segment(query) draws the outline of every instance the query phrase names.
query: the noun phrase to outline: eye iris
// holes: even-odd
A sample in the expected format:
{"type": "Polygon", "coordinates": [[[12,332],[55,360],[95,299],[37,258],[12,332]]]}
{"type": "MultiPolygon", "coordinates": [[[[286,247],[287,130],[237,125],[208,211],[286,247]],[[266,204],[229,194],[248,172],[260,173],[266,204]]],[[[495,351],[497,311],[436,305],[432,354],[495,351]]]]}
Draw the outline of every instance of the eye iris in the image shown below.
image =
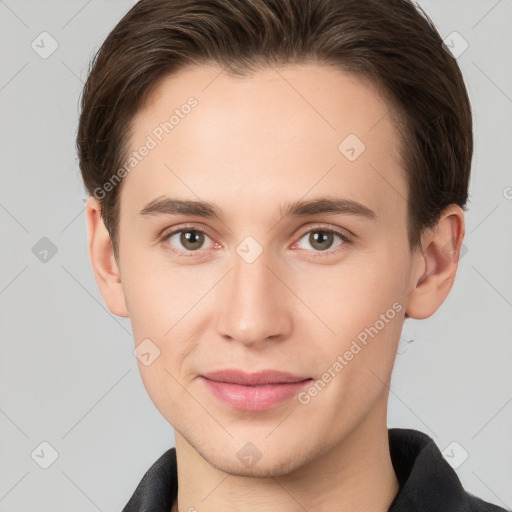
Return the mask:
{"type": "Polygon", "coordinates": [[[194,231],[185,231],[181,233],[180,239],[180,243],[187,249],[191,250],[196,249],[201,246],[204,241],[204,234],[194,231]],[[187,244],[192,244],[191,246],[187,244]]]}
{"type": "Polygon", "coordinates": [[[333,236],[332,233],[321,231],[315,231],[310,234],[310,242],[312,246],[320,250],[324,250],[329,248],[332,244],[333,240],[333,236]],[[329,242],[327,247],[320,245],[327,240],[329,242]]]}

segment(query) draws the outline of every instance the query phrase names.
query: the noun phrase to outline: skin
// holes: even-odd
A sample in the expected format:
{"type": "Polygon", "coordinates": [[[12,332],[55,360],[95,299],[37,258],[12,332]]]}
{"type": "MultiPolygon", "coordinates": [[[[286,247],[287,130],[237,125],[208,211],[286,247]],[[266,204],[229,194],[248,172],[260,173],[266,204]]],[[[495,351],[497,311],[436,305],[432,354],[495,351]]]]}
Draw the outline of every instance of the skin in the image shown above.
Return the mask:
{"type": "Polygon", "coordinates": [[[199,104],[126,177],[121,190],[119,261],[115,259],[96,199],[89,198],[86,211],[90,257],[101,294],[112,314],[130,317],[136,345],[149,337],[161,353],[148,367],[138,362],[143,383],[157,408],[175,429],[179,486],[174,510],[229,511],[386,511],[399,489],[389,454],[386,419],[389,381],[405,315],[418,319],[430,317],[447,297],[455,277],[465,220],[461,208],[451,204],[443,213],[436,227],[423,232],[420,250],[409,251],[406,226],[407,187],[399,153],[399,136],[389,114],[389,104],[376,86],[326,65],[304,64],[261,69],[247,77],[232,77],[218,67],[203,65],[185,70],[162,81],[133,121],[130,148],[134,151],[168,115],[194,95],[199,104]],[[211,395],[198,375],[223,368],[237,368],[250,372],[274,368],[318,380],[366,327],[371,326],[396,303],[402,308],[307,405],[292,397],[269,411],[237,411],[211,395]],[[283,204],[326,195],[355,200],[375,212],[373,219],[353,214],[316,214],[295,218],[280,217],[283,204]],[[140,215],[145,204],[164,195],[213,202],[223,211],[224,221],[192,215],[140,215]],[[188,224],[206,232],[203,245],[185,246],[179,235],[158,240],[160,233],[188,224]],[[349,161],[337,147],[351,133],[357,134],[367,148],[354,162],[349,161]],[[264,251],[249,265],[235,249],[250,234],[264,251]],[[319,248],[310,237],[320,228],[352,232],[352,241],[344,242],[336,235],[319,248]],[[249,468],[236,455],[248,441],[257,447],[262,457],[249,468]],[[191,258],[172,252],[172,248],[190,254],[191,258]]]}

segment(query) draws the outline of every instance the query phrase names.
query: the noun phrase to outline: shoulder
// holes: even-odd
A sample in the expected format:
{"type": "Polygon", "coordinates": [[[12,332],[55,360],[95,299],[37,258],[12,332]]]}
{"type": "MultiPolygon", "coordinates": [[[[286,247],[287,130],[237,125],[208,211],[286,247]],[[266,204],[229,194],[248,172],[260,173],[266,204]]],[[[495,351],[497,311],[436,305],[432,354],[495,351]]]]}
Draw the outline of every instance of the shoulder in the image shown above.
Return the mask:
{"type": "Polygon", "coordinates": [[[388,431],[390,453],[394,469],[400,486],[399,491],[387,512],[412,512],[416,511],[427,512],[507,512],[504,508],[484,501],[468,492],[464,489],[455,471],[445,458],[437,446],[434,440],[424,433],[413,429],[393,428],[388,431]]]}
{"type": "Polygon", "coordinates": [[[173,502],[177,494],[177,472],[176,453],[175,448],[171,448],[158,458],[154,464],[147,470],[122,512],[141,512],[145,511],[160,512],[168,512],[171,508],[173,502]]]}

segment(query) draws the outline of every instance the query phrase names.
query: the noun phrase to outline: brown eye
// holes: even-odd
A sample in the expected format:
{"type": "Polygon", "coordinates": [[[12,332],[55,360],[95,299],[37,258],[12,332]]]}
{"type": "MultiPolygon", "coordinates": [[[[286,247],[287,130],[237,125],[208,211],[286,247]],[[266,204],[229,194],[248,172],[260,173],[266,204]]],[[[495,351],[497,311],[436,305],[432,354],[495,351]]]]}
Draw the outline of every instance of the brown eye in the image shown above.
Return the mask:
{"type": "Polygon", "coordinates": [[[340,243],[339,243],[333,247],[338,247],[348,241],[347,237],[336,231],[328,229],[314,229],[304,234],[300,240],[307,239],[307,243],[313,248],[314,252],[319,252],[326,251],[332,248],[336,238],[340,239],[340,243]]]}
{"type": "Polygon", "coordinates": [[[185,252],[189,251],[196,252],[203,247],[206,238],[210,238],[203,232],[195,229],[181,229],[169,234],[165,237],[166,242],[179,252],[185,252]]]}

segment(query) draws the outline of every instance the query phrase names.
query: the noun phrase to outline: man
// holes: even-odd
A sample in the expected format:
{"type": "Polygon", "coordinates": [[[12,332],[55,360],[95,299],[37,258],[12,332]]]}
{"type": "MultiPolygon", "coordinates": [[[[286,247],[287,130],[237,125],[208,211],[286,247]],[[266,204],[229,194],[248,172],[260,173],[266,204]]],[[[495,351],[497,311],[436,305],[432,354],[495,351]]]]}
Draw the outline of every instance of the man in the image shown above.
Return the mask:
{"type": "Polygon", "coordinates": [[[101,293],[111,313],[131,318],[142,380],[153,402],[175,430],[176,448],[168,451],[149,469],[124,511],[380,511],[503,511],[467,493],[431,439],[419,431],[386,428],[387,398],[394,360],[404,320],[429,318],[446,299],[455,278],[464,230],[464,215],[473,146],[471,110],[460,70],[431,23],[407,1],[281,0],[140,0],[118,24],[98,51],[84,90],[77,143],[84,182],[90,194],[86,209],[90,257],[101,293]]]}

